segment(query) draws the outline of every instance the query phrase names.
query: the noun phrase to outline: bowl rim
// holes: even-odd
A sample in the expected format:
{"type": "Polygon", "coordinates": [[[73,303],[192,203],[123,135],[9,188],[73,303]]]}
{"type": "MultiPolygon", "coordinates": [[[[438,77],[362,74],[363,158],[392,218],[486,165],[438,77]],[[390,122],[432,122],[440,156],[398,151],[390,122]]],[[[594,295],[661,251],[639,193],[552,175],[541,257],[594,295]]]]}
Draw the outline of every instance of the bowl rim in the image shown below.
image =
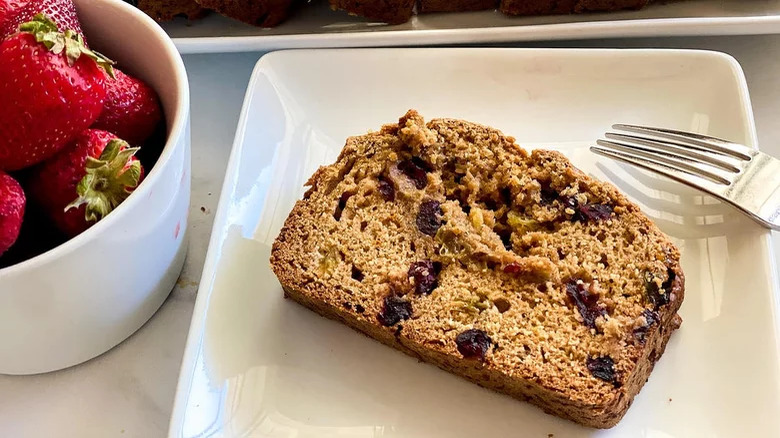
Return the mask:
{"type": "Polygon", "coordinates": [[[93,240],[119,220],[121,216],[141,203],[161,177],[161,173],[171,159],[177,146],[186,135],[187,122],[189,114],[189,86],[185,67],[181,56],[171,39],[158,23],[141,11],[125,2],[110,0],[89,0],[89,3],[99,4],[111,8],[118,14],[127,15],[141,22],[159,40],[166,55],[172,62],[177,93],[172,120],[165,145],[155,164],[133,193],[107,216],[80,234],[49,250],[16,264],[0,269],[0,278],[15,275],[54,261],[65,255],[78,249],[93,240]]]}

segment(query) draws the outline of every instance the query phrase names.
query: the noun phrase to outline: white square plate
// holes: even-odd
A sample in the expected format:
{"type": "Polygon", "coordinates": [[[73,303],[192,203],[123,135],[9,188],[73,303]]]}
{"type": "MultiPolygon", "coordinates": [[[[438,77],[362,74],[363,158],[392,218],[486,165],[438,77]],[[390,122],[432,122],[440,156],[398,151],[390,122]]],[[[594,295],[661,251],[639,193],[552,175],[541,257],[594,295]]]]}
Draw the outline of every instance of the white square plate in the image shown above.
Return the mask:
{"type": "Polygon", "coordinates": [[[190,23],[181,18],[163,25],[182,53],[201,53],[324,47],[364,47],[506,42],[563,39],[704,35],[764,34],[780,32],[780,0],[691,0],[657,1],[638,11],[634,11],[529,17],[508,17],[496,11],[421,14],[404,24],[391,26],[350,16],[343,12],[330,10],[326,0],[305,3],[285,22],[276,28],[262,29],[214,14],[190,23]]]}
{"type": "Polygon", "coordinates": [[[780,437],[780,349],[778,345],[777,285],[767,231],[729,207],[684,186],[593,156],[586,148],[614,122],[637,123],[694,131],[755,145],[755,134],[747,88],[739,65],[729,56],[710,52],[638,50],[398,49],[275,52],[262,58],[255,69],[244,106],[213,231],[182,368],[170,433],[171,437],[284,437],[307,438],[354,437],[435,438],[584,436],[673,438],[780,437]],[[579,167],[622,188],[673,239],[682,251],[688,291],[681,312],[684,322],[622,423],[609,431],[594,431],[548,415],[530,405],[484,389],[399,353],[283,298],[281,288],[268,267],[270,246],[309,176],[320,165],[334,161],[347,136],[362,133],[400,117],[410,107],[429,117],[456,117],[492,125],[516,137],[521,145],[560,149],[579,167]]]}

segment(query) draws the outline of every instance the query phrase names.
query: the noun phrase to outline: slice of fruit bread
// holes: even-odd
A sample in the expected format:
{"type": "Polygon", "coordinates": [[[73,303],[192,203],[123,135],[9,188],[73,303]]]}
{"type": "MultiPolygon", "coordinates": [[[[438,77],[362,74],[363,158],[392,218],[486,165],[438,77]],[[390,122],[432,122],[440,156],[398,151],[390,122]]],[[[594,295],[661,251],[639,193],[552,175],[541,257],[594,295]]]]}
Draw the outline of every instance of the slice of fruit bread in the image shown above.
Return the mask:
{"type": "Polygon", "coordinates": [[[483,386],[535,404],[547,412],[594,428],[614,427],[626,412],[681,322],[677,312],[683,300],[684,280],[678,248],[615,187],[588,177],[558,152],[539,150],[529,153],[496,129],[460,120],[438,119],[426,123],[416,111],[409,111],[397,124],[384,126],[380,132],[349,138],[336,163],[320,168],[308,181],[309,189],[292,210],[272,248],[271,265],[287,296],[321,314],[340,321],[384,343],[483,386]]]}

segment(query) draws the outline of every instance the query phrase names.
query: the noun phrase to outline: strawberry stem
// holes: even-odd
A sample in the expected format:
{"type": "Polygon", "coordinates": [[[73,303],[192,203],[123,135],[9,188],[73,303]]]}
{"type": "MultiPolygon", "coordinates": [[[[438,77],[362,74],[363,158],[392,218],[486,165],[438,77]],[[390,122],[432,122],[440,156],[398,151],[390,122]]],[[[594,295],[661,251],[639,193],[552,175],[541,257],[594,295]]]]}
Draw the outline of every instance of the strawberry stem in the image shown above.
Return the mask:
{"type": "Polygon", "coordinates": [[[140,148],[130,148],[127,142],[117,139],[113,139],[107,143],[99,158],[88,157],[86,164],[86,174],[78,184],[77,189],[78,198],[66,206],[65,211],[85,205],[85,218],[87,222],[100,220],[122,203],[139,184],[141,172],[141,163],[131,159],[140,148]]]}
{"type": "Polygon", "coordinates": [[[71,66],[83,55],[93,59],[110,77],[115,78],[112,66],[116,63],[99,52],[89,49],[85,44],[83,38],[79,33],[69,29],[61,32],[56,23],[47,16],[39,12],[31,21],[21,24],[19,28],[20,31],[33,34],[37,42],[42,43],[47,49],[56,54],[60,54],[64,50],[69,64],[71,66]]]}

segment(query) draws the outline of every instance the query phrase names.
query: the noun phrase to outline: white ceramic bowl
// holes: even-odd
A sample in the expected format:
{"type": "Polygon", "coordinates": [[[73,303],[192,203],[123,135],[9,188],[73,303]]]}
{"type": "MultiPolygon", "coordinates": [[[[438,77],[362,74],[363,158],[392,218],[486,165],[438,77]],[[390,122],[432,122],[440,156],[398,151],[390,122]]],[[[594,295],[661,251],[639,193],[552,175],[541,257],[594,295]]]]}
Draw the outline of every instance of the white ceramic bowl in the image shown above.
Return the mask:
{"type": "Polygon", "coordinates": [[[160,158],[134,193],[112,213],[84,233],[45,253],[16,265],[0,270],[0,374],[31,374],[57,370],[86,361],[107,351],[131,335],[155,313],[172,289],[184,262],[190,191],[189,94],[185,69],[180,56],[170,39],[156,23],[138,10],[118,0],[76,0],[79,15],[90,45],[118,62],[120,67],[149,83],[159,94],[167,120],[168,140],[160,158]]]}

